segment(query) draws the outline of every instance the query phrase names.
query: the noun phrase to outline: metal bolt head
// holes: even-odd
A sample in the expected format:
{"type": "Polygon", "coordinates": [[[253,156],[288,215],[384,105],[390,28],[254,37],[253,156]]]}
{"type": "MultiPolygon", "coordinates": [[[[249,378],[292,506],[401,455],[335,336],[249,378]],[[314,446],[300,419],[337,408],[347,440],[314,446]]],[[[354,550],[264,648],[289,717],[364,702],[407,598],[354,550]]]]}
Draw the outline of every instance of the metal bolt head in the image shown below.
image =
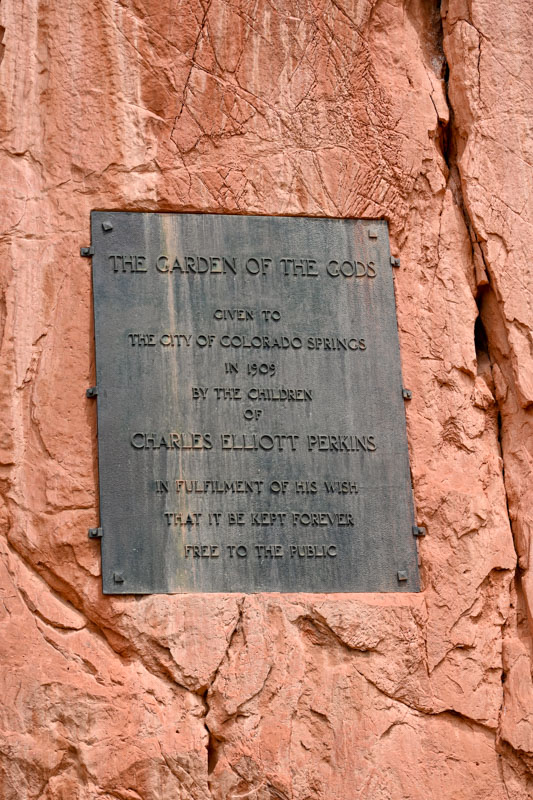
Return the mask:
{"type": "Polygon", "coordinates": [[[113,575],[113,579],[115,583],[123,583],[124,581],[124,577],[122,572],[114,572],[113,575]]]}
{"type": "Polygon", "coordinates": [[[413,535],[418,537],[427,535],[427,531],[425,527],[413,526],[412,529],[413,535]]]}
{"type": "Polygon", "coordinates": [[[412,392],[409,390],[404,388],[403,390],[402,388],[402,397],[407,400],[411,400],[412,398],[412,392]]]}
{"type": "Polygon", "coordinates": [[[108,232],[112,230],[113,230],[113,226],[110,222],[106,221],[102,223],[102,228],[104,232],[108,232]]]}
{"type": "Polygon", "coordinates": [[[378,237],[378,233],[376,229],[374,228],[369,228],[368,230],[368,234],[369,238],[373,239],[377,239],[378,237]]]}
{"type": "Polygon", "coordinates": [[[400,259],[392,256],[390,260],[391,266],[396,268],[400,267],[400,259]]]}
{"type": "Polygon", "coordinates": [[[93,398],[97,396],[97,387],[89,387],[86,391],[86,397],[89,398],[93,398]]]}
{"type": "Polygon", "coordinates": [[[399,582],[407,581],[408,579],[408,575],[406,571],[398,571],[397,573],[397,577],[399,582]]]}

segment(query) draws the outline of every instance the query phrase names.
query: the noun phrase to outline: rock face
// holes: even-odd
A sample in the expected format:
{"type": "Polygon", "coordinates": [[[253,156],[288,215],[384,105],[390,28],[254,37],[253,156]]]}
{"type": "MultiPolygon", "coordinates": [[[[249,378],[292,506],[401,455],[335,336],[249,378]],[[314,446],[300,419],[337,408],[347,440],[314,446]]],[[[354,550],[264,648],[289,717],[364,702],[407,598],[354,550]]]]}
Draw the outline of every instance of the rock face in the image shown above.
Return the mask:
{"type": "Polygon", "coordinates": [[[2,0],[1,165],[3,184],[0,289],[0,481],[1,499],[0,796],[6,800],[356,800],[524,800],[533,796],[532,555],[533,346],[532,204],[533,24],[528,3],[486,0],[263,0],[90,0],[58,4],[45,0],[2,0]],[[89,262],[77,254],[88,241],[90,209],[155,210],[387,217],[393,251],[403,263],[395,278],[405,384],[413,390],[407,421],[418,523],[429,529],[419,548],[424,591],[418,595],[306,595],[102,597],[99,547],[85,533],[98,522],[95,408],[83,393],[95,378],[89,262]]]}

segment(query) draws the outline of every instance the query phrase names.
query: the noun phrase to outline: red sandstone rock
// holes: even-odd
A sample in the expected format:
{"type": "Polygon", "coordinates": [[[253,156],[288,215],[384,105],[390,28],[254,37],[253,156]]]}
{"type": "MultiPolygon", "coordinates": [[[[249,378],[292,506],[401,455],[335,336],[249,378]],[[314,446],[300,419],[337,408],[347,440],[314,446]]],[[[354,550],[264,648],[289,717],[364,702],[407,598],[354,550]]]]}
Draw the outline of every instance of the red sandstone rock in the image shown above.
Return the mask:
{"type": "Polygon", "coordinates": [[[254,800],[526,799],[533,796],[533,743],[531,514],[532,292],[531,270],[532,94],[531,18],[526,4],[485,0],[430,2],[262,2],[103,0],[69,4],[4,0],[0,12],[5,29],[1,84],[3,204],[0,285],[0,531],[3,538],[0,740],[0,796],[9,800],[151,800],[247,798],[254,800]],[[417,513],[429,536],[419,544],[424,591],[419,595],[164,596],[117,598],[101,596],[99,547],[85,533],[98,522],[95,408],[83,393],[94,377],[89,263],[77,255],[89,236],[89,213],[92,208],[387,217],[402,268],[395,276],[405,384],[415,392],[406,410],[417,513]],[[478,299],[486,335],[474,340],[478,299]]]}

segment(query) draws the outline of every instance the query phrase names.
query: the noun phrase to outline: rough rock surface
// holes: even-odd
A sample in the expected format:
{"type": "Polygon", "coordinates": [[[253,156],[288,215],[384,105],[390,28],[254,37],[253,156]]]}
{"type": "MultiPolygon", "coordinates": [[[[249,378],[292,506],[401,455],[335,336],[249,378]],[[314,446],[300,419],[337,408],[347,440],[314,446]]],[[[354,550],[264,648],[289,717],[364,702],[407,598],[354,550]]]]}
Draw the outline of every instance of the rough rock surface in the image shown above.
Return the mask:
{"type": "Polygon", "coordinates": [[[0,10],[3,38],[0,93],[2,202],[0,294],[0,528],[1,544],[0,796],[5,800],[356,800],[524,800],[533,796],[533,683],[532,678],[533,534],[533,350],[532,346],[533,20],[525,0],[291,0],[72,0],[3,0],[0,10]],[[86,529],[96,524],[95,406],[83,394],[94,378],[89,261],[77,255],[89,236],[89,211],[94,208],[385,217],[390,221],[393,252],[403,260],[396,284],[404,379],[415,395],[406,412],[418,521],[429,529],[419,548],[424,591],[418,595],[255,595],[103,598],[100,592],[98,544],[87,540],[86,529]]]}

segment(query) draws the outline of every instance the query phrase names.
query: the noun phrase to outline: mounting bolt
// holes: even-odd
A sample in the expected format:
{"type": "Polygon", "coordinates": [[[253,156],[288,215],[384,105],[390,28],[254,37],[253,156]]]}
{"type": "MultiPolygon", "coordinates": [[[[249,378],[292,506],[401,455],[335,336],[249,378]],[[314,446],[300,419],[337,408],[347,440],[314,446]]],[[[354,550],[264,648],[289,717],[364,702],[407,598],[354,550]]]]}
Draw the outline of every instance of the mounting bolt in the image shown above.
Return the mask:
{"type": "Polygon", "coordinates": [[[412,532],[414,536],[419,537],[425,536],[427,533],[426,527],[412,526],[412,532]]]}
{"type": "Polygon", "coordinates": [[[115,583],[123,583],[124,581],[123,573],[121,572],[114,572],[113,575],[113,579],[115,583]]]}
{"type": "Polygon", "coordinates": [[[88,537],[91,539],[101,539],[103,536],[103,529],[99,527],[100,528],[90,528],[88,531],[88,537]]]}
{"type": "Polygon", "coordinates": [[[113,226],[110,222],[106,221],[102,223],[102,229],[106,232],[113,230],[113,226]]]}
{"type": "Polygon", "coordinates": [[[87,388],[86,393],[86,397],[89,398],[93,398],[97,396],[98,394],[98,390],[97,386],[95,386],[87,388]]]}
{"type": "Polygon", "coordinates": [[[401,267],[400,266],[400,260],[399,258],[391,257],[390,260],[391,266],[397,268],[401,267]]]}
{"type": "Polygon", "coordinates": [[[83,257],[90,257],[94,255],[94,248],[92,247],[81,247],[80,250],[80,256],[83,257]]]}
{"type": "Polygon", "coordinates": [[[378,233],[376,229],[374,228],[369,228],[368,231],[368,237],[372,239],[377,239],[378,237],[378,233]]]}
{"type": "Polygon", "coordinates": [[[407,581],[408,579],[408,575],[406,571],[398,571],[397,573],[397,577],[399,582],[407,581]]]}
{"type": "Polygon", "coordinates": [[[403,388],[402,391],[402,395],[403,399],[407,400],[411,400],[412,398],[412,391],[405,388],[403,388]]]}

